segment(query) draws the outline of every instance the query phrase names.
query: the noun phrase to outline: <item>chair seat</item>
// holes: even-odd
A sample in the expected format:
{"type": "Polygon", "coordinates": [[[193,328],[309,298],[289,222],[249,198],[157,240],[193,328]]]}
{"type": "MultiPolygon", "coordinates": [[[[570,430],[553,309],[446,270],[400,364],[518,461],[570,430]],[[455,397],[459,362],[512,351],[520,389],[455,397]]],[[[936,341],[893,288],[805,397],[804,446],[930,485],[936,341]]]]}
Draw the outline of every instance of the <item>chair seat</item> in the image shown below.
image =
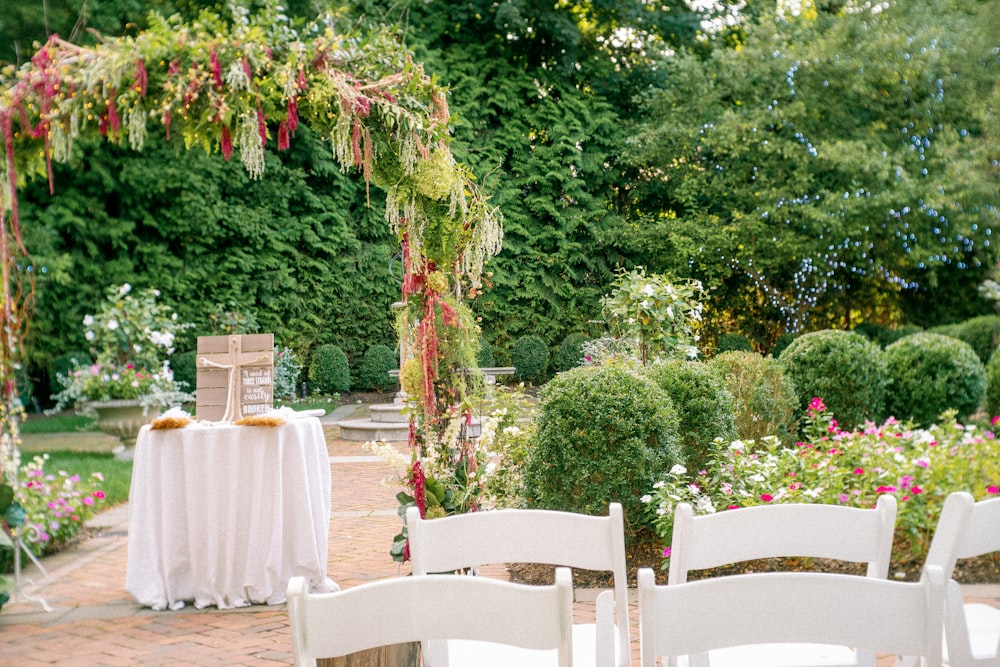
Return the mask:
{"type": "Polygon", "coordinates": [[[963,606],[969,634],[970,646],[974,659],[983,660],[994,658],[997,654],[998,644],[1000,644],[1000,609],[981,603],[968,603],[963,606]]]}
{"type": "MultiPolygon", "coordinates": [[[[813,667],[858,667],[857,656],[854,650],[843,646],[803,643],[783,643],[779,644],[765,644],[717,649],[709,652],[709,667],[797,667],[801,665],[809,665],[813,667]]],[[[689,662],[682,657],[678,662],[678,667],[688,667],[689,662]]]]}
{"type": "MultiPolygon", "coordinates": [[[[542,667],[556,664],[556,652],[552,650],[534,650],[487,642],[464,640],[448,640],[448,667],[542,667]]],[[[573,624],[573,667],[594,667],[596,654],[596,624],[573,624]]],[[[615,634],[617,648],[617,633],[615,634]]]]}

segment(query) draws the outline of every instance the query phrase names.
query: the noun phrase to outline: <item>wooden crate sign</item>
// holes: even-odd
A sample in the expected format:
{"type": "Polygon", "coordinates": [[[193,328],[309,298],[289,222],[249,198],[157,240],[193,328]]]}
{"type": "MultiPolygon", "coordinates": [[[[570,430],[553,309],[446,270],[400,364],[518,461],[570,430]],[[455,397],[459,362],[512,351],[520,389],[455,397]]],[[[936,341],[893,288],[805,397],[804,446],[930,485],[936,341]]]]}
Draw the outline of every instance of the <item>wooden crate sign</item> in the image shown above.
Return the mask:
{"type": "Polygon", "coordinates": [[[224,336],[198,336],[196,361],[197,373],[196,416],[198,420],[215,421],[234,421],[244,416],[266,413],[273,408],[274,347],[272,334],[252,334],[224,336]]]}

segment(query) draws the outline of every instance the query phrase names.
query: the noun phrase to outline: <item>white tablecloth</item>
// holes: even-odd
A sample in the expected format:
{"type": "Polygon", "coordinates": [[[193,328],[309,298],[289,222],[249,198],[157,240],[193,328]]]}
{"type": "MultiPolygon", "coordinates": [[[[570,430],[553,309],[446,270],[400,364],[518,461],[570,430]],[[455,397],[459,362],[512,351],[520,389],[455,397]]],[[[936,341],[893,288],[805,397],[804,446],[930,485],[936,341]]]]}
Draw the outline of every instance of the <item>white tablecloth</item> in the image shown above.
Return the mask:
{"type": "Polygon", "coordinates": [[[142,429],[137,439],[129,500],[129,541],[126,588],[140,604],[157,609],[177,609],[192,601],[197,608],[213,605],[226,609],[256,603],[283,604],[289,579],[297,574],[308,578],[311,590],[323,592],[337,588],[326,577],[331,498],[330,465],[320,420],[310,417],[292,420],[279,427],[192,424],[182,429],[158,430],[142,429]]]}

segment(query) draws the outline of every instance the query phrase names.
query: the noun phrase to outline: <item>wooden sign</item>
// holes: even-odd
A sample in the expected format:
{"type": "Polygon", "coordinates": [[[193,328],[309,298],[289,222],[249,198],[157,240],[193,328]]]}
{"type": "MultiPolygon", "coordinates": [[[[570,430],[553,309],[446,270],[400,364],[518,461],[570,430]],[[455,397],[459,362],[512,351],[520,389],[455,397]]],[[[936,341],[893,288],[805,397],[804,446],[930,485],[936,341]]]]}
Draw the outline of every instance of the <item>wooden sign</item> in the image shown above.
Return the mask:
{"type": "Polygon", "coordinates": [[[196,416],[198,420],[230,422],[248,416],[266,413],[273,408],[274,349],[273,334],[252,334],[224,336],[198,336],[196,360],[197,373],[196,416]]]}

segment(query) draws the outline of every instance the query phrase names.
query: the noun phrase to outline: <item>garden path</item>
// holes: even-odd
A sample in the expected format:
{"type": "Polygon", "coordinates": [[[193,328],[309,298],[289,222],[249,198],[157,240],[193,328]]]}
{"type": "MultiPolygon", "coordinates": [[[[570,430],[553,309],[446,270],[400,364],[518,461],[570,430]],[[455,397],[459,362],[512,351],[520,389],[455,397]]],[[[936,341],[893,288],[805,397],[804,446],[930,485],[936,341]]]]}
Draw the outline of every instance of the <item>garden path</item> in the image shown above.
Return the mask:
{"type": "MultiPolygon", "coordinates": [[[[291,665],[292,659],[286,607],[260,605],[230,610],[185,608],[178,611],[155,611],[139,606],[124,589],[128,541],[128,506],[123,504],[98,515],[90,524],[101,529],[92,537],[66,551],[43,559],[49,575],[49,585],[42,593],[54,611],[47,613],[36,604],[25,602],[6,605],[0,614],[0,667],[32,667],[46,665],[73,667],[203,665],[291,665]]],[[[364,450],[361,443],[340,440],[334,421],[351,416],[350,405],[325,417],[333,490],[329,545],[328,576],[345,589],[368,581],[409,574],[409,564],[399,567],[388,555],[389,545],[399,528],[394,489],[380,484],[389,471],[388,466],[364,450]]],[[[574,612],[580,619],[593,618],[595,593],[581,590],[574,612]]],[[[967,594],[1000,606],[1000,586],[971,586],[967,594]]],[[[499,568],[484,574],[504,578],[507,572],[499,568]]],[[[633,639],[637,636],[635,609],[632,605],[633,639]]],[[[638,662],[638,646],[633,640],[634,663],[638,662]]],[[[879,661],[880,667],[892,664],[889,658],[879,661]]],[[[25,574],[39,578],[33,567],[25,574]]]]}

